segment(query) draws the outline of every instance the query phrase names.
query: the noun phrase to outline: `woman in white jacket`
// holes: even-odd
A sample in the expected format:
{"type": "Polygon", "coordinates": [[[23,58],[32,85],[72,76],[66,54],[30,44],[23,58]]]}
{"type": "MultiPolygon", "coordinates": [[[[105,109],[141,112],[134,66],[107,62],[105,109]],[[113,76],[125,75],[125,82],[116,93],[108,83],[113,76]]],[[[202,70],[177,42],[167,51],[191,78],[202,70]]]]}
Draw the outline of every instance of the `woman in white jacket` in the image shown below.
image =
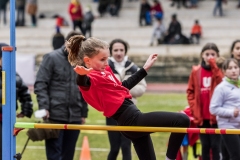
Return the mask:
{"type": "MultiPolygon", "coordinates": [[[[225,76],[220,84],[215,88],[210,104],[210,113],[217,116],[217,121],[219,129],[220,128],[236,129],[240,129],[240,117],[239,113],[240,109],[240,81],[239,74],[240,71],[237,60],[233,59],[227,59],[223,64],[223,68],[222,68],[225,76]]],[[[221,135],[224,144],[230,156],[230,160],[240,160],[240,139],[239,135],[223,134],[225,135],[221,135]]]]}
{"type": "MultiPolygon", "coordinates": [[[[127,79],[139,69],[137,65],[136,65],[128,59],[127,53],[128,49],[129,48],[128,43],[121,39],[114,39],[110,44],[109,48],[111,57],[109,59],[109,65],[111,68],[115,76],[121,81],[122,81],[127,79]]],[[[108,131],[108,135],[110,144],[110,151],[107,160],[116,160],[120,149],[121,147],[122,153],[122,159],[125,160],[131,160],[131,141],[125,137],[119,132],[113,131],[108,131]]],[[[133,102],[136,103],[136,98],[142,96],[143,94],[146,90],[146,82],[144,78],[143,80],[139,82],[136,86],[131,89],[130,92],[133,98],[132,99],[133,102]]],[[[117,122],[112,118],[106,118],[106,124],[109,125],[117,125],[117,122]]]]}

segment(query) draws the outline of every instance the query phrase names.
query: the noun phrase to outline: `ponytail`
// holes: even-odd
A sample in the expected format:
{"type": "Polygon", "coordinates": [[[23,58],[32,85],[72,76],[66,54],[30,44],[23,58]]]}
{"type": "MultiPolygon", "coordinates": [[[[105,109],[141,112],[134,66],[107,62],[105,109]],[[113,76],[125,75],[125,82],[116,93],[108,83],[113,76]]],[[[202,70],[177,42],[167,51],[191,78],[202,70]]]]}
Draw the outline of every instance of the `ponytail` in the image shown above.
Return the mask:
{"type": "Polygon", "coordinates": [[[83,54],[81,54],[81,49],[82,43],[85,39],[85,37],[81,35],[75,35],[65,42],[65,45],[67,50],[69,54],[68,55],[68,59],[69,63],[73,66],[79,65],[83,65],[83,54]]]}

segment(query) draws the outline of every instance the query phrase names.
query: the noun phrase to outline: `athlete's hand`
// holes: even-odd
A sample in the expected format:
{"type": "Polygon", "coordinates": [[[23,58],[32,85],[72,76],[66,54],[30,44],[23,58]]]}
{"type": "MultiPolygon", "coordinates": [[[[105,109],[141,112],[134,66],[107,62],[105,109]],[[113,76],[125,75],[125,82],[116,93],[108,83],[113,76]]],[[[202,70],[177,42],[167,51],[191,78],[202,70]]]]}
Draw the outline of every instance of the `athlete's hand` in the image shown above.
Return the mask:
{"type": "Polygon", "coordinates": [[[157,59],[158,54],[151,54],[145,63],[143,67],[147,72],[154,63],[157,59]]]}
{"type": "Polygon", "coordinates": [[[80,75],[86,75],[92,71],[94,69],[90,68],[89,69],[84,67],[85,66],[79,66],[77,65],[74,69],[75,72],[80,75]]]}

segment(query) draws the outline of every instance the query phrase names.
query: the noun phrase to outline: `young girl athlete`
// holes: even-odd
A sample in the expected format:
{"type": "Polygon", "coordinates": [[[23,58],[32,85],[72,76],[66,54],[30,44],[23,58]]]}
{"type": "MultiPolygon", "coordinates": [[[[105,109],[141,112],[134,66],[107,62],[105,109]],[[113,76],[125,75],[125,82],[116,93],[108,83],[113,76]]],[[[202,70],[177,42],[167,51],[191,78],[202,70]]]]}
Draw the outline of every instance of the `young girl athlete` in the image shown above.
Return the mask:
{"type": "MultiPolygon", "coordinates": [[[[83,36],[74,36],[66,42],[66,47],[69,53],[68,58],[69,62],[74,66],[77,66],[73,69],[78,73],[77,82],[84,98],[89,104],[97,110],[103,113],[104,116],[112,118],[116,120],[119,126],[140,126],[163,127],[189,127],[189,119],[184,113],[160,112],[142,113],[134,104],[131,100],[132,96],[128,91],[142,80],[147,74],[147,72],[157,59],[157,54],[150,55],[144,66],[125,81],[121,82],[115,77],[108,65],[109,49],[109,45],[103,41],[92,37],[87,39],[83,36]]],[[[120,132],[125,136],[131,140],[138,156],[140,160],[156,160],[155,154],[150,134],[150,132],[120,132]]],[[[183,133],[171,133],[169,141],[166,156],[166,160],[172,160],[176,159],[176,156],[185,134],[183,133]]]]}
{"type": "MultiPolygon", "coordinates": [[[[221,128],[240,129],[240,118],[239,114],[240,108],[240,85],[239,72],[240,70],[238,65],[238,61],[235,59],[227,59],[223,64],[223,71],[225,76],[223,80],[215,89],[211,100],[210,107],[210,112],[218,117],[217,118],[218,127],[221,128]]],[[[229,134],[225,134],[227,135],[221,135],[224,145],[226,148],[230,156],[228,159],[235,160],[239,160],[240,158],[240,139],[239,135],[229,134]]],[[[224,160],[228,160],[225,157],[224,160]]]]}

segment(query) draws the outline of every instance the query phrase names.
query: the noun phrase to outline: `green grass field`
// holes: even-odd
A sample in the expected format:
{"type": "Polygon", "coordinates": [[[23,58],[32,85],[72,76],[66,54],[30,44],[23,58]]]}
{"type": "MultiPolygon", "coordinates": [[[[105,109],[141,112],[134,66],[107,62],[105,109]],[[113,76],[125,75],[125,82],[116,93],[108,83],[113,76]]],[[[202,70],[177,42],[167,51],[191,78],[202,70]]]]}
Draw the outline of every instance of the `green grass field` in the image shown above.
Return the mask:
{"type": "MultiPolygon", "coordinates": [[[[177,112],[183,109],[187,105],[186,94],[159,94],[147,93],[138,99],[138,103],[137,105],[139,109],[143,112],[158,111],[170,111],[177,112]]],[[[79,160],[81,149],[83,137],[86,136],[88,137],[89,143],[91,150],[91,156],[92,160],[105,160],[108,154],[109,150],[109,144],[107,135],[107,131],[88,131],[84,130],[86,131],[81,131],[76,147],[75,155],[73,160],[79,160]]],[[[26,149],[23,155],[22,160],[46,160],[45,151],[44,141],[34,142],[30,140],[26,149]]],[[[151,136],[154,144],[155,150],[156,155],[158,160],[164,159],[165,155],[166,149],[169,133],[152,133],[151,136]]],[[[93,125],[105,125],[105,119],[102,114],[98,112],[91,107],[89,107],[89,112],[86,124],[93,125]]],[[[21,152],[25,143],[27,139],[26,130],[22,130],[18,135],[16,139],[17,141],[17,153],[21,152]]],[[[18,122],[34,122],[38,121],[33,115],[31,119],[25,118],[21,119],[17,119],[18,122]]],[[[132,154],[133,160],[137,160],[138,159],[136,155],[135,151],[132,146],[132,154]]],[[[34,106],[34,110],[38,109],[35,96],[33,94],[34,106]]],[[[118,160],[122,160],[121,154],[118,155],[118,160]]],[[[158,118],[161,119],[161,117],[158,118]]]]}

